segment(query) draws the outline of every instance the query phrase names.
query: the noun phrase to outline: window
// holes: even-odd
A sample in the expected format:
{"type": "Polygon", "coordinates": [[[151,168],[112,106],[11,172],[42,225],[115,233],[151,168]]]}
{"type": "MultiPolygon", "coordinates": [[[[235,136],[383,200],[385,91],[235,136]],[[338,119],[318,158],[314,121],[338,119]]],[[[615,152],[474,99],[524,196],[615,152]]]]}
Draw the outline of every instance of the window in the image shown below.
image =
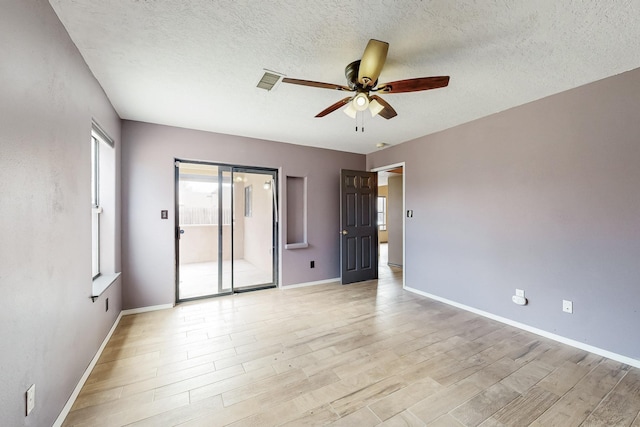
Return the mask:
{"type": "Polygon", "coordinates": [[[92,275],[94,279],[100,275],[100,215],[102,211],[99,198],[100,189],[99,185],[100,181],[99,173],[100,169],[99,165],[100,141],[96,133],[92,130],[91,141],[91,192],[92,214],[92,275]]]}
{"type": "Polygon", "coordinates": [[[386,197],[377,197],[377,224],[380,231],[386,231],[386,197]]]}
{"type": "Polygon", "coordinates": [[[94,123],[92,127],[90,143],[91,161],[91,236],[92,270],[93,283],[92,298],[99,296],[120,274],[115,272],[116,233],[116,159],[114,143],[99,126],[94,123]]]}

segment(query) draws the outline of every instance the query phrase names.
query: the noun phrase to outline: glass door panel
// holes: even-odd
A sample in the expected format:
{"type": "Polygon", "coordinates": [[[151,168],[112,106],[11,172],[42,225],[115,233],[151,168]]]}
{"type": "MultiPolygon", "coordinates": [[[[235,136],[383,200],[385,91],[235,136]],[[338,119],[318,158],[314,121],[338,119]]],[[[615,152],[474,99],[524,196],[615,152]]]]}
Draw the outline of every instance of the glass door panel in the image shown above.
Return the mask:
{"type": "Polygon", "coordinates": [[[233,230],[233,253],[234,289],[238,291],[275,286],[275,258],[274,254],[276,245],[275,200],[274,194],[276,171],[249,168],[234,168],[234,204],[235,220],[233,230]]]}
{"type": "MultiPolygon", "coordinates": [[[[177,172],[177,209],[176,216],[178,224],[177,264],[177,300],[181,301],[232,292],[230,280],[225,281],[222,276],[226,246],[231,244],[224,240],[222,233],[224,226],[224,214],[231,210],[231,203],[224,195],[224,173],[228,174],[226,186],[230,188],[230,177],[231,169],[208,164],[178,162],[177,172]],[[224,201],[228,203],[225,208],[224,201]]],[[[227,226],[230,230],[230,221],[227,226]]]]}

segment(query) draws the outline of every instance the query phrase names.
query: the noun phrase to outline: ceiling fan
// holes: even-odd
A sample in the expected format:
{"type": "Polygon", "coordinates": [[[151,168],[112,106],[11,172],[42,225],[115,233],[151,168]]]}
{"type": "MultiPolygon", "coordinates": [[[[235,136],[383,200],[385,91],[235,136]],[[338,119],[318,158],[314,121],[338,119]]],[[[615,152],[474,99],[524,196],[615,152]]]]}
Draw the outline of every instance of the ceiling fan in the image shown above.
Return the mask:
{"type": "Polygon", "coordinates": [[[328,107],[314,117],[323,117],[336,110],[346,105],[344,112],[352,118],[356,117],[357,112],[369,109],[373,117],[377,114],[386,119],[391,119],[397,115],[396,111],[383,99],[375,93],[400,93],[421,91],[439,88],[448,86],[450,76],[422,77],[396,81],[378,85],[378,78],[386,60],[389,44],[385,42],[371,39],[366,46],[361,59],[353,62],[346,66],[345,71],[348,86],[289,78],[283,78],[282,82],[287,83],[343,91],[354,92],[356,94],[345,98],[328,107]]]}

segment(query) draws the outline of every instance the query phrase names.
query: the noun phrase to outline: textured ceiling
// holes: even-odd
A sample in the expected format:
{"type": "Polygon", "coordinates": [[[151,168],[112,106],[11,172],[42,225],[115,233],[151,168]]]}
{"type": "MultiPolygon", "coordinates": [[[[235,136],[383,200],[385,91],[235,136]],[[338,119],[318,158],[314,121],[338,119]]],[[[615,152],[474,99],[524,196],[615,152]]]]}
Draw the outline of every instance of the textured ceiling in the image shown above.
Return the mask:
{"type": "Polygon", "coordinates": [[[526,1],[471,0],[409,1],[318,1],[109,0],[49,0],[121,118],[361,153],[375,152],[377,143],[396,144],[438,131],[606,77],[640,67],[640,23],[640,0],[526,1]],[[390,43],[389,54],[379,82],[435,75],[451,75],[450,87],[424,92],[382,95],[399,114],[390,120],[363,114],[365,132],[355,132],[356,121],[337,111],[323,118],[314,118],[315,114],[346,96],[343,92],[280,83],[270,92],[255,87],[266,68],[291,77],[345,85],[344,67],[360,57],[370,37],[390,43]]]}

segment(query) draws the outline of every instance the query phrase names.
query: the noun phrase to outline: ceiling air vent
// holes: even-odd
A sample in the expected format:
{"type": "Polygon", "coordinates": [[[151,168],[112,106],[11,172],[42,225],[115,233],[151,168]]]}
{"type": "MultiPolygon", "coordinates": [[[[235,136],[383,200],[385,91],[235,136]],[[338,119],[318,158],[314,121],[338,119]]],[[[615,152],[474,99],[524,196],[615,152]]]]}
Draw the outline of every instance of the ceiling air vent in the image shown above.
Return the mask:
{"type": "Polygon", "coordinates": [[[283,75],[272,71],[265,70],[264,74],[258,83],[256,87],[269,91],[273,89],[283,75]]]}

